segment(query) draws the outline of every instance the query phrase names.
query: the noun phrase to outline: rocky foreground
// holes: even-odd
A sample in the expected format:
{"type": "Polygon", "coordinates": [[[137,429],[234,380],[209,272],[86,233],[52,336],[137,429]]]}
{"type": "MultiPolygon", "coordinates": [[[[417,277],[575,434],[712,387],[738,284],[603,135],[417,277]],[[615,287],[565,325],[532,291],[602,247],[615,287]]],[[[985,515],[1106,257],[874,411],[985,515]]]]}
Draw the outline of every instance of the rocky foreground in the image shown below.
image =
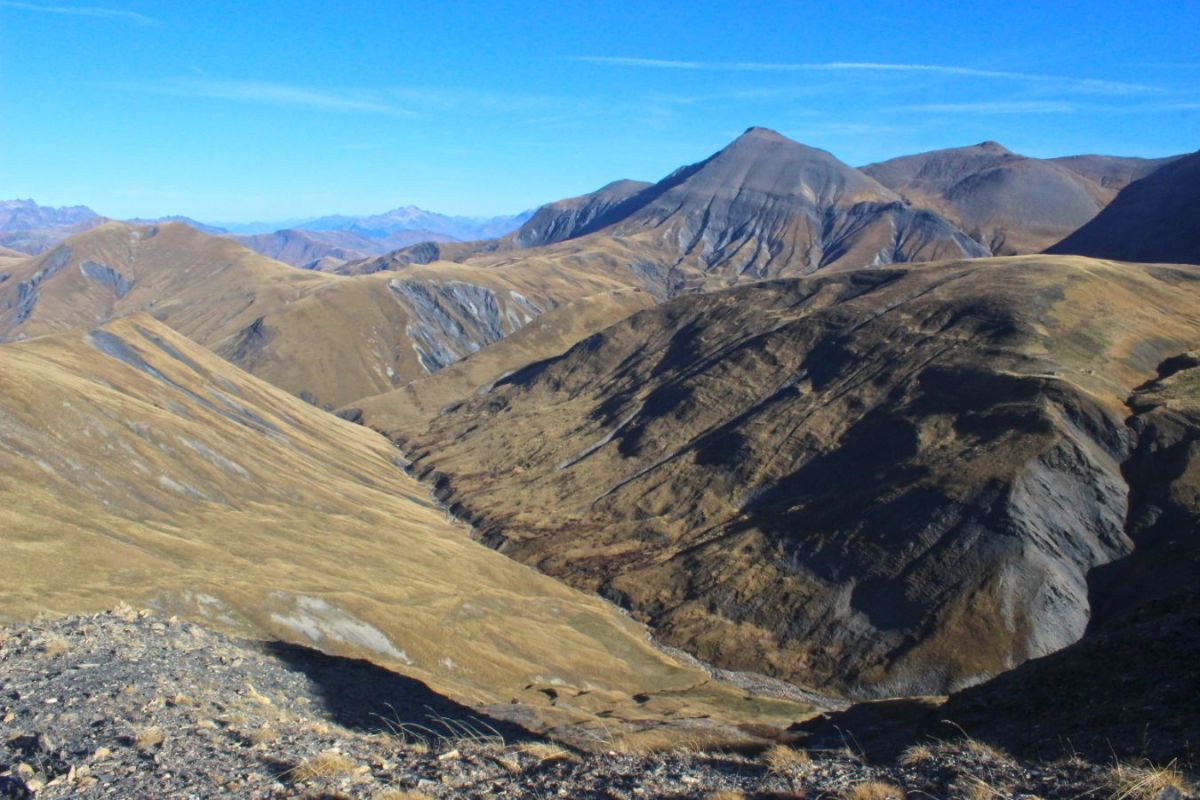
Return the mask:
{"type": "Polygon", "coordinates": [[[435,694],[421,684],[363,662],[329,657],[291,644],[238,641],[190,623],[120,607],[108,613],[0,627],[0,798],[102,797],[306,797],[310,798],[525,797],[624,798],[838,797],[861,800],[908,797],[1109,797],[1168,800],[1200,796],[1177,764],[1159,770],[1143,765],[1094,764],[1067,754],[1051,763],[1020,761],[977,741],[930,742],[909,747],[893,763],[868,763],[856,755],[853,737],[838,751],[807,752],[780,744],[760,753],[701,752],[678,742],[658,752],[630,752],[620,740],[598,743],[597,753],[576,753],[491,720],[435,694]]]}

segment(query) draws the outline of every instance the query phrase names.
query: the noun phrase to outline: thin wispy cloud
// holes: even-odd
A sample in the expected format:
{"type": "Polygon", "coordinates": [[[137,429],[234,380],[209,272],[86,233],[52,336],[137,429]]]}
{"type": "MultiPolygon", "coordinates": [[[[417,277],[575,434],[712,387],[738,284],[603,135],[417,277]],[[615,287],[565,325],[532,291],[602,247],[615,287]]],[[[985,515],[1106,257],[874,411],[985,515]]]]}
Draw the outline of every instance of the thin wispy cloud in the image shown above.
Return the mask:
{"type": "Polygon", "coordinates": [[[571,60],[578,62],[616,66],[674,70],[698,70],[736,72],[863,72],[886,73],[918,73],[956,77],[1048,83],[1087,92],[1123,94],[1152,93],[1160,91],[1157,87],[1140,84],[1095,79],[998,70],[992,70],[952,65],[848,61],[804,63],[742,62],[723,62],[655,59],[633,57],[577,56],[571,60]]]}
{"type": "Polygon", "coordinates": [[[229,80],[173,79],[159,81],[116,84],[115,88],[127,91],[174,96],[214,99],[256,104],[302,108],[321,111],[369,113],[411,118],[421,116],[412,110],[384,102],[364,92],[338,92],[298,85],[270,82],[229,80]]]}
{"type": "Polygon", "coordinates": [[[1014,114],[1057,114],[1074,113],[1079,109],[1074,104],[1062,102],[1036,101],[987,101],[981,102],[917,104],[891,109],[897,112],[935,113],[1014,114]]]}
{"type": "Polygon", "coordinates": [[[157,19],[140,13],[125,10],[84,6],[49,6],[12,0],[0,0],[0,8],[5,8],[47,14],[77,16],[124,21],[143,26],[152,26],[160,24],[157,19]]]}

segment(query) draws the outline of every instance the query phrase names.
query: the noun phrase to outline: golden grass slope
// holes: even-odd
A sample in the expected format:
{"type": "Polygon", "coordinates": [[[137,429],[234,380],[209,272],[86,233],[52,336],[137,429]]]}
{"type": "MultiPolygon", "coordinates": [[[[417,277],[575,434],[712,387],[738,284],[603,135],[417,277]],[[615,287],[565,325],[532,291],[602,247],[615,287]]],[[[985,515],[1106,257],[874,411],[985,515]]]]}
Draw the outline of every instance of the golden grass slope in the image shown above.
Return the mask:
{"type": "Polygon", "coordinates": [[[468,703],[506,704],[514,698],[538,727],[579,723],[604,710],[615,717],[660,718],[688,707],[724,719],[753,714],[781,721],[805,712],[797,704],[751,700],[651,647],[642,629],[607,604],[571,589],[474,542],[395,464],[395,451],[383,437],[313,407],[235,368],[144,314],[89,330],[0,345],[0,543],[9,567],[0,594],[3,617],[94,611],[122,601],[149,604],[235,630],[309,644],[327,652],[364,657],[409,674],[468,703]],[[641,691],[653,698],[643,705],[630,698],[641,691]],[[540,690],[550,687],[559,695],[554,703],[540,690]]]}
{"type": "Polygon", "coordinates": [[[395,273],[345,277],[298,270],[257,254],[224,238],[209,236],[177,222],[148,227],[109,223],[70,239],[45,254],[17,265],[0,285],[0,342],[95,325],[142,310],[269,382],[323,405],[338,405],[410,382],[518,329],[541,312],[595,292],[621,288],[614,280],[566,269],[538,272],[502,269],[480,270],[453,264],[430,264],[395,273]]]}

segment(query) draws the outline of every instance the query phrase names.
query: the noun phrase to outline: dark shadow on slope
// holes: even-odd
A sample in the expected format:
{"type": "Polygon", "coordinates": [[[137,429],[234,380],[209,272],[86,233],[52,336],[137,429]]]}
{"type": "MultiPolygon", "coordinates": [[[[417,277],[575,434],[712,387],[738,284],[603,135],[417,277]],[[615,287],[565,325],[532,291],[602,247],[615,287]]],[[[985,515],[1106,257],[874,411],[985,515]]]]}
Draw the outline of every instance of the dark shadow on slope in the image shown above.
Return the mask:
{"type": "Polygon", "coordinates": [[[315,649],[280,641],[260,644],[264,652],[280,660],[283,664],[307,677],[322,700],[323,708],[315,709],[343,727],[363,732],[395,732],[403,728],[408,735],[429,739],[500,735],[507,742],[539,738],[523,727],[488,716],[435,692],[421,681],[395,673],[364,660],[327,655],[315,649]]]}

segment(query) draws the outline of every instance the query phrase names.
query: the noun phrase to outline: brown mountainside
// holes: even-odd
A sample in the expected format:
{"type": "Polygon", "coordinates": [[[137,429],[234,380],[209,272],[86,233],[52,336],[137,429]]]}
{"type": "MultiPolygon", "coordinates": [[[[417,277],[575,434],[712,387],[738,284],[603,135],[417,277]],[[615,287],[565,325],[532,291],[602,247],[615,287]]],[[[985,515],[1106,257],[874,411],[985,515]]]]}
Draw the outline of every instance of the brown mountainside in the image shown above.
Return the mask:
{"type": "Polygon", "coordinates": [[[1093,220],[1046,251],[1059,254],[1073,254],[1147,262],[1200,263],[1200,152],[1173,161],[1123,189],[1113,202],[1093,220]]]}
{"type": "Polygon", "coordinates": [[[298,270],[259,255],[224,238],[209,236],[184,225],[137,226],[111,222],[68,240],[43,255],[7,268],[0,284],[0,341],[31,337],[100,323],[143,310],[258,376],[320,404],[337,405],[381,392],[424,376],[516,330],[546,310],[593,293],[621,288],[614,280],[570,270],[479,270],[455,264],[435,264],[411,268],[404,273],[343,277],[298,270]]]}
{"type": "Polygon", "coordinates": [[[984,142],[975,146],[947,149],[898,158],[864,167],[863,171],[916,204],[936,208],[996,255],[1038,252],[1084,224],[1099,212],[1131,176],[1153,168],[1153,162],[1097,156],[1050,160],[1042,160],[1015,154],[994,142],[984,142]]]}
{"type": "Polygon", "coordinates": [[[6,619],[29,619],[40,613],[87,613],[125,602],[144,604],[256,638],[279,639],[380,664],[419,679],[465,703],[491,705],[495,714],[568,735],[575,725],[626,733],[641,719],[663,720],[677,714],[738,738],[728,723],[761,715],[779,725],[807,711],[800,703],[756,699],[654,648],[641,628],[610,606],[474,543],[396,464],[394,448],[381,436],[330,415],[236,368],[146,315],[138,315],[102,327],[0,345],[0,524],[11,569],[0,589],[0,606],[6,619]]]}
{"type": "Polygon", "coordinates": [[[1077,641],[1104,600],[1087,582],[1090,572],[1134,553],[1148,482],[1124,471],[1147,434],[1128,424],[1128,398],[1168,360],[1200,343],[1200,271],[1052,257],[1028,257],[833,273],[677,299],[590,336],[563,355],[528,367],[425,424],[406,422],[389,431],[444,499],[477,524],[484,538],[502,551],[579,586],[621,599],[671,642],[724,666],[753,669],[855,695],[940,692],[979,680],[1077,641]]]}

